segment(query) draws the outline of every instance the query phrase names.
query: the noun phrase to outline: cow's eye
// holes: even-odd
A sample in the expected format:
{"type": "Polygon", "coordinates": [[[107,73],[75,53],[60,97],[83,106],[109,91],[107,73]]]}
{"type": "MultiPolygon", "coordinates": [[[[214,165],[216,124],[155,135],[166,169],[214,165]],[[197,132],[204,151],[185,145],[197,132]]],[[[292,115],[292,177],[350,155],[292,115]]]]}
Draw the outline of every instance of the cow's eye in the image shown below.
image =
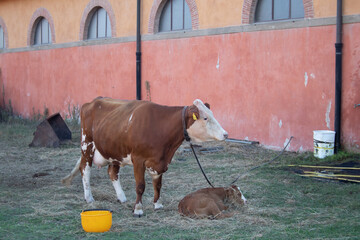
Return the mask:
{"type": "Polygon", "coordinates": [[[206,122],[207,118],[207,117],[205,117],[204,119],[206,122]]]}

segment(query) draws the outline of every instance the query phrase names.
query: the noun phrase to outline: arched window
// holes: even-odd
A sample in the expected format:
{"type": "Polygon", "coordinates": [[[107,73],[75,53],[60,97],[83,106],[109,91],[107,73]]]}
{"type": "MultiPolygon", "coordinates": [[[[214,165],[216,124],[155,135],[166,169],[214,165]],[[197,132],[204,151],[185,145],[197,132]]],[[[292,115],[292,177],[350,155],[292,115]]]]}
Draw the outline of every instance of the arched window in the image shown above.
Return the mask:
{"type": "Polygon", "coordinates": [[[55,36],[54,27],[54,23],[52,18],[49,12],[44,8],[38,8],[34,13],[32,17],[31,18],[28,30],[27,36],[27,45],[30,46],[38,46],[43,44],[47,44],[56,43],[55,36]]]}
{"type": "Polygon", "coordinates": [[[255,22],[262,22],[282,20],[304,18],[304,7],[303,0],[259,0],[256,7],[255,18],[255,22]]]}
{"type": "Polygon", "coordinates": [[[5,47],[5,42],[4,31],[1,25],[0,26],[0,49],[6,48],[5,47]]]}
{"type": "Polygon", "coordinates": [[[163,9],[160,17],[159,30],[161,32],[176,31],[181,30],[192,29],[191,15],[189,7],[186,1],[184,0],[168,0],[163,9]]]}
{"type": "Polygon", "coordinates": [[[88,30],[88,39],[105,38],[109,38],[112,36],[111,25],[110,19],[108,14],[104,8],[98,8],[94,13],[91,19],[88,30]]]}
{"type": "Polygon", "coordinates": [[[34,45],[40,45],[47,44],[51,44],[52,40],[51,35],[51,31],[49,23],[44,17],[41,17],[38,21],[35,29],[34,40],[34,45]]]}

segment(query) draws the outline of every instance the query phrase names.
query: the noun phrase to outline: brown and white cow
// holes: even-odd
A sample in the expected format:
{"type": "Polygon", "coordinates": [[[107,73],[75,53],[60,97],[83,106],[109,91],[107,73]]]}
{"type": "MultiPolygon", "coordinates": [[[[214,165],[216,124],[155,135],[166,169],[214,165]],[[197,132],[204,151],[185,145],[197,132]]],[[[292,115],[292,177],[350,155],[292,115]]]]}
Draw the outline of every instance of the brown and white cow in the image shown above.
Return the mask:
{"type": "Polygon", "coordinates": [[[89,203],[94,201],[90,186],[90,169],[93,164],[100,166],[108,165],[108,173],[116,192],[117,198],[122,203],[127,200],[120,183],[119,176],[119,168],[128,165],[133,165],[136,184],[136,192],[137,196],[134,208],[134,214],[139,216],[143,215],[142,204],[142,195],[145,189],[144,174],[146,170],[152,177],[154,190],[154,208],[158,209],[163,207],[159,200],[162,183],[162,174],[166,172],[175,152],[182,143],[187,133],[192,141],[198,142],[218,140],[225,140],[228,134],[220,125],[209,108],[200,100],[196,99],[190,107],[174,107],[164,106],[145,101],[129,101],[106,98],[99,98],[83,105],[81,111],[81,130],[82,134],[81,145],[81,156],[71,173],[62,180],[63,183],[69,185],[76,174],[81,172],[85,199],[89,203]]]}
{"type": "Polygon", "coordinates": [[[180,201],[178,206],[178,210],[181,215],[190,217],[191,218],[201,218],[220,219],[232,216],[235,213],[231,212],[225,213],[223,211],[228,209],[229,205],[234,204],[245,204],[246,200],[239,187],[234,185],[226,188],[221,187],[217,188],[207,188],[198,190],[186,196],[180,201]]]}

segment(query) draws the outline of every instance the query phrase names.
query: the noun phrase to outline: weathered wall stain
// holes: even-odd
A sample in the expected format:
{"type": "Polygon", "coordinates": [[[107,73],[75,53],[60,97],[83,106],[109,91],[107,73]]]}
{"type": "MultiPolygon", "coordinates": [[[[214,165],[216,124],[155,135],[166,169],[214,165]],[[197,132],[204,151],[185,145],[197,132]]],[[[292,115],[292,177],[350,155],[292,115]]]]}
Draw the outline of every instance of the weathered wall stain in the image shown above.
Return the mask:
{"type": "Polygon", "coordinates": [[[330,100],[327,107],[325,115],[325,119],[326,125],[328,129],[331,129],[330,120],[330,116],[332,101],[330,100]]]}

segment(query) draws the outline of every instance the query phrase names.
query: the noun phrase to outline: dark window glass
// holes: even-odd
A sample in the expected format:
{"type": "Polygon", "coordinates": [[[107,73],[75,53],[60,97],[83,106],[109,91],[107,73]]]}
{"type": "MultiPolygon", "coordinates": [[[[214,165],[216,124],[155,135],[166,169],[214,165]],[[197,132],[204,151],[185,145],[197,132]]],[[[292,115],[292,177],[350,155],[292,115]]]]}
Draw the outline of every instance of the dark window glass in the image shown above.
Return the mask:
{"type": "Polygon", "coordinates": [[[255,16],[255,22],[262,22],[280,20],[293,19],[300,18],[304,18],[304,11],[303,0],[259,0],[256,7],[255,16]]]}
{"type": "Polygon", "coordinates": [[[174,31],[181,30],[190,29],[192,28],[191,21],[191,17],[190,10],[185,0],[168,0],[163,9],[160,17],[159,30],[161,32],[174,31]]]}

